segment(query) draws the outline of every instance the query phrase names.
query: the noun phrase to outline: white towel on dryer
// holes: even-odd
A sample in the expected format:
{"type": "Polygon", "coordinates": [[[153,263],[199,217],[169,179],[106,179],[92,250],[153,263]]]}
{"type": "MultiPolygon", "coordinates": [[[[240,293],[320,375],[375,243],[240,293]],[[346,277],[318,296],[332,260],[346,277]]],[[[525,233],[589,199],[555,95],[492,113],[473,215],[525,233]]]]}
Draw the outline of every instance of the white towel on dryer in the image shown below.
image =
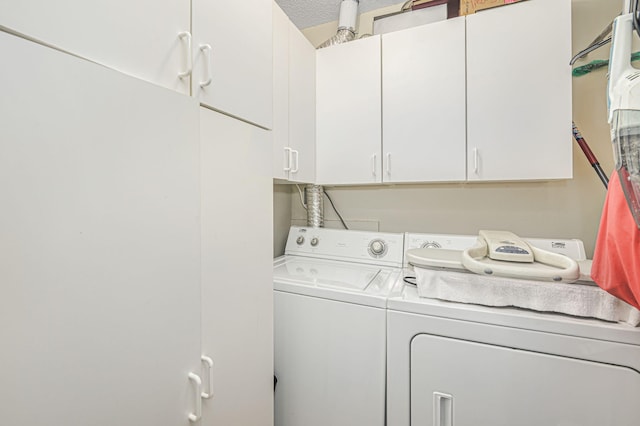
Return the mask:
{"type": "Polygon", "coordinates": [[[418,294],[422,297],[458,302],[500,307],[511,306],[545,312],[556,312],[575,316],[595,318],[615,322],[622,322],[635,326],[640,325],[640,311],[594,285],[576,283],[546,282],[480,275],[469,273],[415,267],[418,294]]]}

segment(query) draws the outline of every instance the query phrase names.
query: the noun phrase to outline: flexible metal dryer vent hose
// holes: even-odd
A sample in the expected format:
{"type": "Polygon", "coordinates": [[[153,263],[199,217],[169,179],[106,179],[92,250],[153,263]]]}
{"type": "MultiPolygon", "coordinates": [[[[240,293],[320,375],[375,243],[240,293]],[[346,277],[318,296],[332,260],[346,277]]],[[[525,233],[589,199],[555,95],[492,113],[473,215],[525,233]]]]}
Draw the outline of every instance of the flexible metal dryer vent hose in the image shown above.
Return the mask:
{"type": "Polygon", "coordinates": [[[307,208],[307,226],[315,228],[324,227],[324,190],[322,186],[318,185],[306,185],[305,190],[305,201],[307,208]]]}
{"type": "Polygon", "coordinates": [[[341,2],[340,9],[339,20],[337,33],[329,39],[324,42],[317,47],[319,49],[351,41],[355,39],[355,30],[357,18],[359,0],[344,0],[341,2]]]}

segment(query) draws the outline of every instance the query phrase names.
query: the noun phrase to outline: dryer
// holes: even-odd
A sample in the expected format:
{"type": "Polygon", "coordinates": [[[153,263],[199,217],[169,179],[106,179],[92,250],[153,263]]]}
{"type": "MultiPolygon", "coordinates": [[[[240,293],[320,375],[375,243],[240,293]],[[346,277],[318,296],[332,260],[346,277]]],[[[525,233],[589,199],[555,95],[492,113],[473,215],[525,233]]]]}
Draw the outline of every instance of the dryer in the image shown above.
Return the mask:
{"type": "MultiPolygon", "coordinates": [[[[441,426],[513,426],[565,425],[598,426],[604,425],[629,426],[640,424],[640,329],[625,324],[505,307],[501,308],[451,302],[419,297],[416,287],[400,283],[389,297],[387,321],[387,425],[392,426],[436,425],[441,426]]],[[[427,241],[445,247],[455,240],[439,241],[439,235],[407,234],[406,241],[421,242],[427,241]]]]}
{"type": "Polygon", "coordinates": [[[275,425],[280,426],[351,426],[356,425],[385,426],[386,336],[386,300],[390,291],[401,276],[403,256],[403,234],[337,230],[321,228],[291,227],[284,256],[274,260],[274,338],[276,387],[275,392],[275,425]]]}

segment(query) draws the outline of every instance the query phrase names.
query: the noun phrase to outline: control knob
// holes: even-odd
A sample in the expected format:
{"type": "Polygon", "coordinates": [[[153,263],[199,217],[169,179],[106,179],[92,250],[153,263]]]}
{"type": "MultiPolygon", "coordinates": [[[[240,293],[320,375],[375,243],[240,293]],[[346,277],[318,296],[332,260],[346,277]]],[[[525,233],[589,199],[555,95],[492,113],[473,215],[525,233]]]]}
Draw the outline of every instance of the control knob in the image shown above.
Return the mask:
{"type": "Polygon", "coordinates": [[[298,236],[296,240],[296,242],[298,245],[302,245],[303,244],[305,240],[304,236],[298,236]]]}
{"type": "Polygon", "coordinates": [[[319,241],[320,240],[316,237],[314,237],[313,239],[312,237],[310,244],[314,247],[318,245],[319,241]]]}
{"type": "Polygon", "coordinates": [[[423,243],[421,247],[424,248],[441,248],[441,246],[438,242],[434,241],[428,241],[424,243],[423,243]]]}
{"type": "Polygon", "coordinates": [[[383,240],[379,239],[374,239],[376,240],[372,240],[369,244],[368,250],[371,256],[377,258],[381,257],[385,255],[387,250],[387,246],[385,242],[383,240]]]}

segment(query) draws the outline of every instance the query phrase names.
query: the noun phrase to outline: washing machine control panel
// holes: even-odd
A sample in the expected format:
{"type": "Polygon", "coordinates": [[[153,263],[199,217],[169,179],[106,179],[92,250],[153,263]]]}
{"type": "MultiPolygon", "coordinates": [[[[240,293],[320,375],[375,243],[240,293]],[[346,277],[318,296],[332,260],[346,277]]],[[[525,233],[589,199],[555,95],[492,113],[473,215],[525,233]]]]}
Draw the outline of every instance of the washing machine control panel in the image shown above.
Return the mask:
{"type": "Polygon", "coordinates": [[[289,255],[298,255],[336,260],[354,261],[373,264],[398,267],[402,265],[404,249],[404,235],[400,233],[387,233],[320,228],[300,227],[293,226],[290,231],[285,253],[289,255]]]}

